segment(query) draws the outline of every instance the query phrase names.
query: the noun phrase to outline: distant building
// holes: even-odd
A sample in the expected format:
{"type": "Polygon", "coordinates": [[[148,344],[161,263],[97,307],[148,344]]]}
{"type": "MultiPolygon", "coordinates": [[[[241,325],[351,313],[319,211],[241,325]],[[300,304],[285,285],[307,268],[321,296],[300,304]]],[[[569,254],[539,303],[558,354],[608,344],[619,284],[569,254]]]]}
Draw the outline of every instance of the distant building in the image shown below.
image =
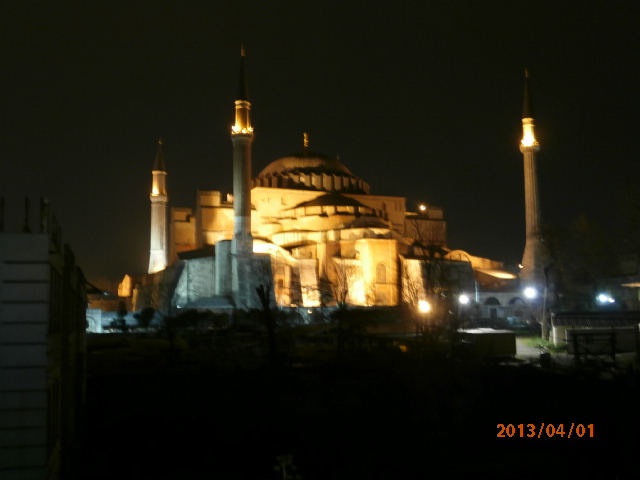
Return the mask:
{"type": "MultiPolygon", "coordinates": [[[[88,305],[87,308],[87,333],[101,333],[109,331],[117,331],[123,326],[130,328],[135,327],[137,323],[132,310],[132,303],[131,293],[123,295],[126,291],[120,290],[117,295],[112,293],[95,288],[91,288],[87,290],[88,305]],[[121,318],[119,315],[122,310],[126,310],[126,314],[121,318]],[[120,326],[118,322],[123,319],[125,324],[120,326]]],[[[125,281],[130,277],[125,277],[125,281]]]]}
{"type": "MultiPolygon", "coordinates": [[[[62,246],[58,227],[49,212],[47,202],[42,201],[38,226],[32,233],[27,218],[21,232],[5,230],[4,222],[0,222],[0,476],[3,480],[20,479],[72,479],[79,437],[80,421],[85,400],[85,313],[86,309],[85,280],[68,246],[62,246]]],[[[0,202],[0,218],[4,218],[4,202],[0,202]]]]}
{"type": "MultiPolygon", "coordinates": [[[[427,289],[424,265],[435,258],[446,266],[457,294],[465,293],[481,304],[480,289],[497,284],[504,288],[503,264],[448,249],[446,220],[442,208],[423,204],[413,212],[404,196],[373,195],[366,181],[353,173],[337,158],[313,152],[305,132],[302,151],[272,161],[255,177],[251,176],[252,143],[254,128],[250,120],[250,109],[243,67],[235,108],[236,118],[232,129],[234,184],[233,194],[224,196],[221,191],[198,191],[195,208],[182,206],[169,208],[168,234],[158,213],[167,196],[162,145],[158,150],[152,171],[152,217],[150,265],[161,265],[157,258],[167,258],[167,268],[137,279],[133,294],[135,311],[149,305],[167,314],[182,308],[259,308],[255,287],[262,283],[271,287],[274,303],[281,307],[314,307],[341,302],[356,306],[394,306],[403,303],[415,304],[427,289]],[[167,238],[166,250],[160,249],[158,239],[167,238]],[[336,290],[343,290],[343,298],[336,298],[336,290]]],[[[511,291],[510,301],[518,301],[519,295],[511,291]]],[[[513,312],[521,309],[501,309],[498,313],[513,312]]]]}

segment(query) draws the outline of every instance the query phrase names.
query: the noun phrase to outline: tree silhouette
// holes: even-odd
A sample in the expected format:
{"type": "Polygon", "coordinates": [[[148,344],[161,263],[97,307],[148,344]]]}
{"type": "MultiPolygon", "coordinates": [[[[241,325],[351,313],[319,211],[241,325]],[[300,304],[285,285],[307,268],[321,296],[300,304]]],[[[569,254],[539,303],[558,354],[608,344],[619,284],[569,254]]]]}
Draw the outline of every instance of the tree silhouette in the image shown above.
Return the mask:
{"type": "Polygon", "coordinates": [[[134,314],[134,317],[138,323],[138,325],[147,331],[151,323],[155,314],[155,309],[151,307],[144,307],[141,311],[134,314]]]}

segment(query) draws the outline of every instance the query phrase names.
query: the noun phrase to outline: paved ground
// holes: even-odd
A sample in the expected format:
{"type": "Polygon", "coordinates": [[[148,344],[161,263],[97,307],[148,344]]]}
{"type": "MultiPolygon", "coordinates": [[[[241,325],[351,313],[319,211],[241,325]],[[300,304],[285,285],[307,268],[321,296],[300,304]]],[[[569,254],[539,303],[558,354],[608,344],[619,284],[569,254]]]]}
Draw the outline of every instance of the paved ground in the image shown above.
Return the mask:
{"type": "Polygon", "coordinates": [[[527,339],[525,338],[516,337],[516,357],[522,360],[539,360],[540,350],[536,348],[530,346],[525,343],[527,339]]]}

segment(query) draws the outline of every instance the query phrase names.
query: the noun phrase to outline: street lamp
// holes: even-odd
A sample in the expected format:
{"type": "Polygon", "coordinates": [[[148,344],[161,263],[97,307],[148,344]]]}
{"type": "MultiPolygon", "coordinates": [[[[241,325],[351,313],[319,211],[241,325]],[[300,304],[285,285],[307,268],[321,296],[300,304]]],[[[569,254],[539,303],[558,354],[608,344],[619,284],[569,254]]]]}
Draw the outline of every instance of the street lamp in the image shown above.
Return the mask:
{"type": "Polygon", "coordinates": [[[602,305],[615,303],[615,299],[609,294],[605,293],[600,293],[597,297],[598,302],[602,305]]]}
{"type": "Polygon", "coordinates": [[[420,315],[420,319],[416,326],[416,332],[418,336],[425,334],[427,327],[427,316],[429,312],[430,312],[432,308],[430,303],[426,300],[419,300],[417,305],[417,309],[420,315]]]}
{"type": "Polygon", "coordinates": [[[419,300],[418,303],[418,310],[423,314],[427,313],[431,310],[431,306],[429,302],[425,300],[419,300]]]}

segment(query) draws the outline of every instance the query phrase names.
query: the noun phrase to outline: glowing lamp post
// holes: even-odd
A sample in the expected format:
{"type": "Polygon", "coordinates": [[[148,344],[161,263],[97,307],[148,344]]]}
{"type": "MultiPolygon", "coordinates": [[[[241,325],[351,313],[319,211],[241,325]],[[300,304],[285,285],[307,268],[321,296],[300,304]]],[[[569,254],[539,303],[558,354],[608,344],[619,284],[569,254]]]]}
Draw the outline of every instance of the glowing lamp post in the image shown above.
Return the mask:
{"type": "Polygon", "coordinates": [[[425,300],[420,300],[418,303],[418,309],[420,313],[425,314],[427,313],[431,310],[431,306],[429,302],[425,300]]]}
{"type": "Polygon", "coordinates": [[[546,284],[545,287],[541,305],[536,305],[539,294],[538,290],[533,287],[526,287],[523,291],[524,296],[530,301],[530,309],[534,311],[534,305],[539,306],[541,319],[540,318],[541,328],[541,335],[544,340],[548,340],[548,326],[546,316],[546,294],[547,296],[546,284]]]}
{"type": "Polygon", "coordinates": [[[420,315],[420,321],[417,326],[417,333],[419,334],[425,332],[427,324],[427,314],[431,311],[432,307],[430,303],[426,300],[419,300],[417,305],[417,309],[420,315]]]}

